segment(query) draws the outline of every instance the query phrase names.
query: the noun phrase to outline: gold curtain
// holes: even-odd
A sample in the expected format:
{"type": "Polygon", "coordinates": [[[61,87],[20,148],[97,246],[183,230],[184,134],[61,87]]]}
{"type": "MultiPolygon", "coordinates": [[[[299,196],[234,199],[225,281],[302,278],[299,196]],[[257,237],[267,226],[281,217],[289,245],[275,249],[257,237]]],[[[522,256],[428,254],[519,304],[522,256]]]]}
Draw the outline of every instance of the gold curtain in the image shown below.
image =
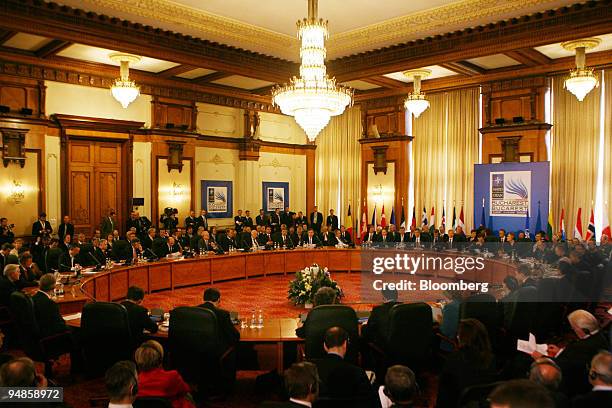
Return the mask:
{"type": "Polygon", "coordinates": [[[479,88],[471,88],[448,92],[447,154],[446,159],[447,166],[446,173],[446,191],[447,203],[457,202],[458,217],[462,204],[464,208],[464,218],[466,229],[471,229],[474,224],[473,216],[474,212],[474,206],[478,206],[480,202],[474,204],[473,182],[474,166],[479,160],[479,88]]]}
{"type": "Polygon", "coordinates": [[[414,166],[414,198],[418,225],[423,207],[427,208],[428,218],[431,212],[431,207],[435,205],[436,219],[436,226],[440,226],[443,203],[446,211],[447,227],[451,226],[453,206],[455,204],[458,218],[463,204],[464,209],[464,218],[466,229],[470,229],[473,224],[473,165],[478,162],[479,140],[478,128],[479,114],[479,88],[469,88],[438,94],[429,95],[430,108],[414,121],[413,132],[414,138],[412,147],[414,166]]]}
{"type": "Polygon", "coordinates": [[[598,151],[600,136],[600,88],[596,88],[589,93],[582,102],[578,101],[575,96],[562,87],[566,76],[557,76],[552,78],[553,106],[551,194],[551,204],[557,230],[562,207],[565,209],[565,225],[568,238],[572,237],[578,208],[582,208],[582,218],[583,232],[586,231],[590,211],[595,199],[597,175],[598,151]]]}
{"type": "Polygon", "coordinates": [[[605,114],[604,133],[604,151],[603,196],[603,200],[608,212],[608,220],[612,220],[612,136],[612,70],[606,70],[604,73],[605,91],[604,110],[605,114]]]}
{"type": "MultiPolygon", "coordinates": [[[[427,208],[428,218],[433,205],[436,210],[436,224],[440,225],[442,204],[444,199],[447,169],[446,156],[447,152],[446,145],[447,121],[446,94],[441,93],[427,95],[431,106],[418,117],[413,120],[412,158],[414,165],[413,183],[414,191],[414,205],[416,209],[417,226],[420,222],[423,207],[427,208]]],[[[408,225],[412,216],[412,208],[406,208],[408,225]]]]}
{"type": "Polygon", "coordinates": [[[353,224],[357,222],[360,216],[359,211],[361,175],[361,148],[358,141],[361,137],[362,133],[361,111],[359,106],[355,106],[348,109],[340,116],[332,117],[329,124],[321,131],[316,140],[317,147],[315,155],[315,203],[324,216],[328,214],[330,209],[334,209],[339,218],[341,223],[345,222],[349,204],[351,205],[353,224]]]}

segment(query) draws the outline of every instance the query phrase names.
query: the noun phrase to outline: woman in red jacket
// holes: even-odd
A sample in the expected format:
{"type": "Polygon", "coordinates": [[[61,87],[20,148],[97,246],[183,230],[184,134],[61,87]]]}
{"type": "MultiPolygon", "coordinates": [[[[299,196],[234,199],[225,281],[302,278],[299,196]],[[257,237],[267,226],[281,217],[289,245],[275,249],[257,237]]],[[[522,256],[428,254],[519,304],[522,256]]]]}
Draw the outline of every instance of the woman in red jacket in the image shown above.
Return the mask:
{"type": "Polygon", "coordinates": [[[176,370],[164,370],[162,366],[164,352],[161,344],[153,340],[148,340],[141,345],[135,352],[135,360],[137,364],[139,373],[138,378],[138,392],[137,397],[160,397],[170,400],[174,408],[195,408],[195,405],[190,394],[190,387],[176,370]]]}

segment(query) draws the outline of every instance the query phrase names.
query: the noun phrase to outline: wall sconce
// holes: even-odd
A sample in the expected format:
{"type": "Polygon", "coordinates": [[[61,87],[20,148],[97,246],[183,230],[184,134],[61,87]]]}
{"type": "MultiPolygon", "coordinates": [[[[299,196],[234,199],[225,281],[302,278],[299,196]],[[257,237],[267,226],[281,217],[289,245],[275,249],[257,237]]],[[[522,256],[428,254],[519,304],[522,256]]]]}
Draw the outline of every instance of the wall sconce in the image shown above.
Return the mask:
{"type": "Polygon", "coordinates": [[[25,198],[25,190],[21,182],[13,179],[12,183],[9,198],[14,201],[15,204],[20,204],[25,198]]]}

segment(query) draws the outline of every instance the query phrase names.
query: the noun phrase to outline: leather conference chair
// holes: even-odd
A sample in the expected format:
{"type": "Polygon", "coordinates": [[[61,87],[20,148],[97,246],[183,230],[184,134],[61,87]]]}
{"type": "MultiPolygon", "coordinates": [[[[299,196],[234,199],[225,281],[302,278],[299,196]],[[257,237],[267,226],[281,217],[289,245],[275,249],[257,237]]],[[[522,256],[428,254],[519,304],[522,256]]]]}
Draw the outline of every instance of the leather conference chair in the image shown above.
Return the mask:
{"type": "Polygon", "coordinates": [[[495,297],[488,294],[482,293],[470,296],[463,301],[460,307],[460,319],[474,318],[480,321],[487,329],[491,341],[495,349],[495,341],[500,333],[503,317],[499,304],[497,304],[495,297]]]}
{"type": "Polygon", "coordinates": [[[135,408],[172,408],[172,404],[170,400],[165,398],[155,397],[139,397],[133,402],[132,406],[135,408]]]}
{"type": "Polygon", "coordinates": [[[111,258],[116,261],[127,260],[131,260],[132,256],[132,249],[131,245],[128,241],[124,240],[118,240],[113,243],[111,254],[111,258]]]}
{"type": "Polygon", "coordinates": [[[216,315],[210,310],[198,307],[177,307],[170,312],[170,323],[168,336],[169,358],[171,365],[178,370],[187,382],[199,384],[201,391],[207,394],[225,393],[229,391],[235,380],[235,349],[222,343],[221,335],[218,327],[216,315]]]}
{"type": "Polygon", "coordinates": [[[351,307],[343,305],[322,305],[316,307],[310,311],[304,324],[305,336],[305,357],[309,360],[322,357],[326,355],[323,344],[324,338],[326,330],[332,327],[341,327],[347,331],[349,335],[349,342],[347,354],[345,358],[350,361],[356,362],[358,354],[358,343],[359,339],[358,330],[358,318],[355,311],[351,307]]]}
{"type": "Polygon", "coordinates": [[[36,361],[42,361],[45,366],[45,375],[50,378],[52,377],[52,371],[53,361],[60,357],[61,355],[70,353],[72,342],[70,332],[66,332],[46,337],[41,337],[39,328],[34,311],[34,305],[32,299],[27,295],[18,290],[10,295],[10,311],[13,316],[15,332],[18,343],[29,357],[36,361]]]}
{"type": "Polygon", "coordinates": [[[513,339],[519,338],[524,339],[528,338],[529,333],[533,333],[535,328],[535,321],[538,311],[538,291],[535,287],[530,286],[516,289],[514,300],[507,310],[508,314],[504,320],[508,322],[506,329],[513,339]]]}
{"type": "Polygon", "coordinates": [[[80,337],[85,361],[85,367],[88,374],[93,375],[102,374],[116,362],[123,360],[131,360],[133,352],[133,340],[129,325],[127,311],[122,304],[106,302],[87,303],[82,310],[80,337]]]}
{"type": "Polygon", "coordinates": [[[462,393],[458,402],[457,408],[488,408],[490,405],[488,398],[489,394],[498,386],[504,382],[494,382],[492,383],[476,385],[465,388],[462,393]]]}

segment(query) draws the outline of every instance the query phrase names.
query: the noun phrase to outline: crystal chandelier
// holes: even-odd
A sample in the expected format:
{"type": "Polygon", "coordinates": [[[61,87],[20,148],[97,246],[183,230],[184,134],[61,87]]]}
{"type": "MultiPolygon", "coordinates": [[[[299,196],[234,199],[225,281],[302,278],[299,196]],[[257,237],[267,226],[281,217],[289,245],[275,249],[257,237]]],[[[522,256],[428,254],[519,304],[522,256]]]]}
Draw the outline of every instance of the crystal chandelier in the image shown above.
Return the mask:
{"type": "Polygon", "coordinates": [[[428,77],[431,73],[431,70],[425,69],[418,69],[416,70],[403,71],[403,75],[410,79],[413,79],[413,91],[409,93],[404,103],[405,108],[408,110],[417,118],[431,105],[426,98],[424,93],[421,92],[421,79],[428,77]]]}
{"type": "Polygon", "coordinates": [[[350,88],[336,84],[335,78],[329,78],[326,73],[326,67],[324,62],[326,55],[325,40],[328,36],[327,22],[317,18],[318,6],[317,0],[308,0],[308,18],[297,21],[298,37],[301,41],[300,56],[301,60],[300,71],[300,77],[294,77],[290,79],[290,83],[275,87],[272,91],[272,104],[279,106],[283,114],[294,116],[295,120],[305,132],[312,143],[320,132],[328,123],[331,116],[340,115],[352,101],[353,92],[350,88]]]}
{"type": "Polygon", "coordinates": [[[593,88],[597,87],[599,83],[593,69],[586,67],[585,62],[586,57],[585,54],[586,49],[593,48],[600,44],[601,40],[597,38],[583,39],[565,42],[561,44],[564,49],[571,51],[575,51],[576,69],[570,71],[570,76],[564,81],[564,87],[573,94],[574,94],[579,101],[583,101],[585,97],[593,88]]]}
{"type": "Polygon", "coordinates": [[[139,96],[140,90],[139,86],[137,86],[135,82],[129,79],[129,62],[135,63],[140,61],[140,57],[135,55],[120,53],[114,53],[108,56],[112,60],[120,63],[120,77],[116,79],[110,89],[113,97],[125,108],[139,96]]]}

